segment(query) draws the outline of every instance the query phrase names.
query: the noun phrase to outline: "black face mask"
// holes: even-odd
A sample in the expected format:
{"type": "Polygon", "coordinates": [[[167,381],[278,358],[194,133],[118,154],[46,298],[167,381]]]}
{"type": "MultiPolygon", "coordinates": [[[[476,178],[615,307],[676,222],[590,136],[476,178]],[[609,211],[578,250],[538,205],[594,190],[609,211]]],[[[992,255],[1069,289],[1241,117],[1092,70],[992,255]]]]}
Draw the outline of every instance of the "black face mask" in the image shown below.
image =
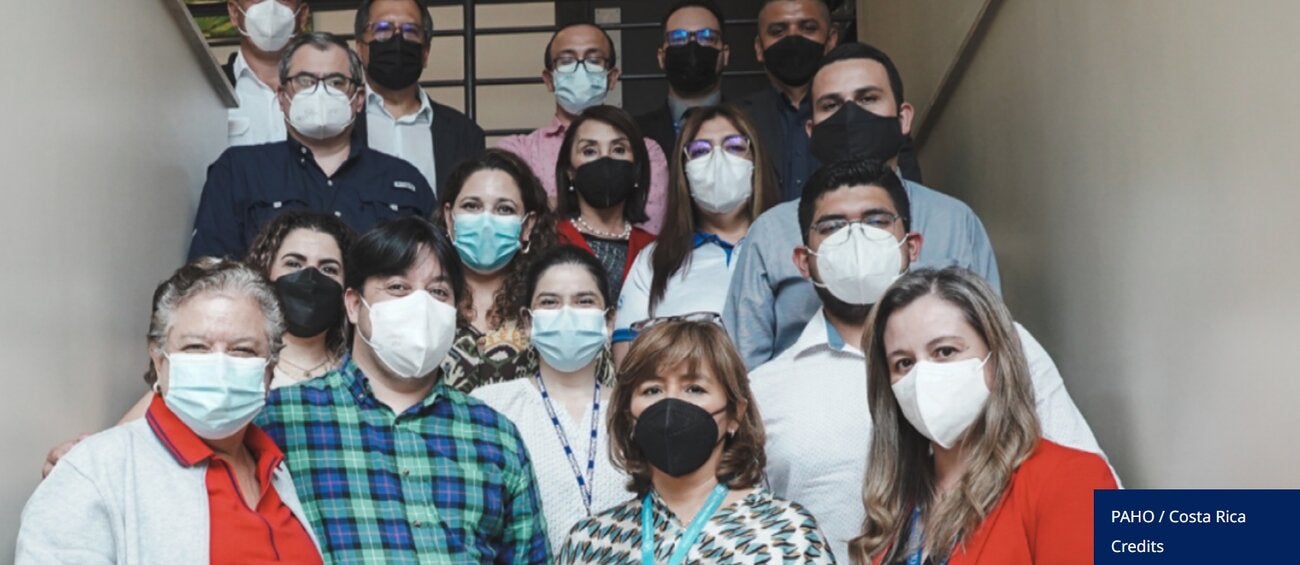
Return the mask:
{"type": "Polygon", "coordinates": [[[392,90],[399,90],[410,86],[418,80],[423,70],[423,45],[406,40],[399,33],[387,40],[369,42],[369,63],[366,69],[367,75],[379,85],[392,90]]]}
{"type": "Polygon", "coordinates": [[[342,316],[343,288],[339,283],[325,275],[315,268],[304,268],[296,272],[282,276],[273,282],[279,296],[288,332],[292,335],[304,338],[316,336],[338,324],[342,316]]]}
{"type": "Polygon", "coordinates": [[[846,102],[833,114],[812,127],[810,145],[813,156],[822,164],[828,164],[847,159],[871,160],[884,162],[898,155],[904,141],[899,118],[879,116],[864,109],[856,103],[846,102]]]}
{"type": "Polygon", "coordinates": [[[572,180],[572,185],[589,205],[599,209],[609,208],[623,203],[637,186],[637,165],[628,161],[604,157],[578,167],[572,180]]]}
{"type": "Polygon", "coordinates": [[[711,414],[692,403],[672,398],[666,398],[645,409],[636,422],[632,440],[654,467],[673,477],[680,477],[697,470],[708,460],[719,441],[719,429],[713,416],[722,412],[725,408],[711,414]]]}
{"type": "Polygon", "coordinates": [[[803,86],[809,82],[818,68],[825,49],[825,45],[795,34],[773,44],[764,50],[764,66],[781,82],[790,86],[803,86]]]}
{"type": "Polygon", "coordinates": [[[716,48],[702,46],[692,40],[685,45],[667,47],[664,52],[665,69],[668,82],[677,94],[688,95],[700,94],[712,88],[718,81],[717,62],[721,52],[716,48]]]}

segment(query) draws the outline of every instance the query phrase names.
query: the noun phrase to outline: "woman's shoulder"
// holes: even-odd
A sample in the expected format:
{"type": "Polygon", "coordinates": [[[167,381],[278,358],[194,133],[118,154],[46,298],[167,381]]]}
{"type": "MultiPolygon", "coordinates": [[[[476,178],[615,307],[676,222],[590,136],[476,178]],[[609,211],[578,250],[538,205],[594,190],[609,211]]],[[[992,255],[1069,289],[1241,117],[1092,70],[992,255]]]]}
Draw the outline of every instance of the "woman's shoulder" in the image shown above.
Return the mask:
{"type": "Polygon", "coordinates": [[[1055,476],[1066,475],[1086,475],[1104,471],[1105,475],[1110,476],[1109,466],[1106,461],[1098,454],[1067,447],[1046,439],[1041,439],[1031,454],[1020,466],[1016,473],[1034,476],[1045,475],[1055,476]]]}
{"type": "Polygon", "coordinates": [[[519,378],[514,380],[495,383],[479,387],[470,392],[468,396],[480,400],[497,411],[509,416],[514,408],[530,400],[530,396],[535,395],[535,389],[528,378],[519,378]]]}
{"type": "Polygon", "coordinates": [[[598,513],[579,520],[571,529],[568,535],[566,543],[571,542],[579,543],[587,541],[610,539],[621,539],[627,535],[631,528],[639,528],[642,503],[640,497],[633,497],[598,513]]]}
{"type": "Polygon", "coordinates": [[[762,486],[758,486],[736,506],[742,510],[746,517],[755,518],[765,523],[773,524],[776,529],[784,530],[792,526],[798,527],[803,526],[816,528],[817,524],[814,516],[800,504],[777,496],[762,486]]]}

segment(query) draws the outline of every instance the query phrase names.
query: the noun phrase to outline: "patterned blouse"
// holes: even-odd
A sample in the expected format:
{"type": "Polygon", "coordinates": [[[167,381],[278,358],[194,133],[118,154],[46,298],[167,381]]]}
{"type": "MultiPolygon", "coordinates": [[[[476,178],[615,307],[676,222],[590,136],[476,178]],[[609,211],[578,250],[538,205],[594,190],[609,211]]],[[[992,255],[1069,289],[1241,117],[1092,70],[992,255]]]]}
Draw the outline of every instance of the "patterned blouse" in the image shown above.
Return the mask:
{"type": "Polygon", "coordinates": [[[531,375],[536,369],[536,360],[523,354],[529,345],[528,335],[511,320],[497,329],[485,334],[468,322],[457,326],[457,332],[447,359],[442,363],[445,384],[466,394],[483,385],[508,381],[521,376],[531,375]]]}
{"type": "MultiPolygon", "coordinates": [[[[813,517],[798,504],[778,499],[761,486],[737,503],[720,508],[706,524],[698,539],[686,556],[685,563],[719,565],[771,563],[804,564],[833,564],[835,560],[813,517]]],[[[560,564],[636,565],[641,564],[641,498],[637,497],[578,523],[571,531],[556,560],[560,564]]],[[[666,563],[686,528],[655,493],[652,497],[655,534],[655,562],[666,563]]]]}

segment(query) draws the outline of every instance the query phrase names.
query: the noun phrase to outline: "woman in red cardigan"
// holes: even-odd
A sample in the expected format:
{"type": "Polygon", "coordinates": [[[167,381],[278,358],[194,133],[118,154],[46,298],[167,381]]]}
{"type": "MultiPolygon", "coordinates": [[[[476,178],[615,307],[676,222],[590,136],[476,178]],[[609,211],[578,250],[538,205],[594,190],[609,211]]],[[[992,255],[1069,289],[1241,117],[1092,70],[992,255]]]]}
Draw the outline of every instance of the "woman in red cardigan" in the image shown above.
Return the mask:
{"type": "Polygon", "coordinates": [[[633,225],[648,220],[645,210],[651,177],[650,164],[646,141],[632,117],[617,107],[601,105],[589,108],[572,121],[566,131],[558,156],[556,170],[558,233],[560,242],[578,246],[592,253],[605,267],[612,296],[618,296],[625,278],[638,253],[654,239],[654,235],[633,225]]]}
{"type": "Polygon", "coordinates": [[[1058,564],[1092,564],[1093,490],[1118,488],[1106,462],[1097,455],[1060,446],[1041,437],[1026,361],[1010,313],[995,293],[975,274],[952,266],[942,270],[923,269],[903,275],[878,302],[862,346],[868,357],[868,397],[874,428],[864,489],[867,516],[862,534],[851,542],[850,558],[857,564],[1058,564]]]}

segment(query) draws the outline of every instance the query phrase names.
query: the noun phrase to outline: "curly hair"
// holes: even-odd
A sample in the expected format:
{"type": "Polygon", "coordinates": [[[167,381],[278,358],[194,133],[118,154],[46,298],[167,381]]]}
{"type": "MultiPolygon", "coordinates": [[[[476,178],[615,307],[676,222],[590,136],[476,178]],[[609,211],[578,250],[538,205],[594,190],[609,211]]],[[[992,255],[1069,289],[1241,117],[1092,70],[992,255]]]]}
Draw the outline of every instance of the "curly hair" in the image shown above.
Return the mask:
{"type": "Polygon", "coordinates": [[[637,336],[621,365],[610,402],[609,421],[610,455],[615,465],[630,475],[628,489],[641,496],[651,487],[651,465],[631,439],[635,426],[635,419],[630,412],[633,396],[641,382],[686,364],[689,372],[706,371],[718,381],[726,394],[728,417],[738,424],[735,434],[724,441],[722,455],[715,476],[731,489],[749,488],[759,485],[766,464],[764,427],[751,391],[745,367],[725,331],[716,323],[701,321],[671,321],[652,326],[637,336]]]}
{"type": "MultiPolygon", "coordinates": [[[[449,214],[469,178],[478,171],[495,170],[509,175],[519,189],[525,214],[533,214],[534,222],[526,244],[501,271],[504,281],[496,293],[486,317],[493,330],[510,321],[517,321],[521,308],[529,305],[526,293],[527,277],[531,264],[537,256],[555,246],[558,240],[555,217],[549,207],[546,193],[539,180],[526,163],[512,152],[493,148],[461,162],[451,173],[441,200],[443,204],[434,213],[433,222],[450,235],[449,214]]],[[[465,320],[472,320],[475,312],[472,293],[464,292],[458,301],[459,314],[465,320]]]]}
{"type": "MultiPolygon", "coordinates": [[[[325,234],[333,238],[340,249],[340,258],[345,274],[347,270],[346,258],[349,250],[356,236],[354,231],[336,216],[309,212],[294,211],[281,214],[265,225],[251,244],[243,262],[270,280],[272,267],[283,243],[289,234],[300,228],[325,234]]],[[[340,324],[327,330],[325,348],[337,359],[341,358],[347,349],[347,315],[340,315],[340,324]]],[[[341,311],[345,307],[340,300],[339,307],[341,311]]]]}

